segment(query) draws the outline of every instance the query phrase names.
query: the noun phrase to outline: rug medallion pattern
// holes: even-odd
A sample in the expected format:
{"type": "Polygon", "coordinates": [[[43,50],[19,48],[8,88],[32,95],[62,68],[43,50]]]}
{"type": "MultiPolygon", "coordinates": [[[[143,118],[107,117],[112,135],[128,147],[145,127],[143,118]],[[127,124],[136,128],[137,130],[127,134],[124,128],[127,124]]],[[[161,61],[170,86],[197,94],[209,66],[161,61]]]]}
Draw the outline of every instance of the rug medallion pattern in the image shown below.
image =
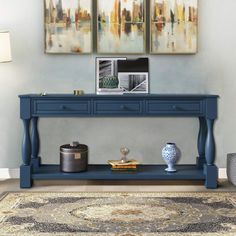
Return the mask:
{"type": "Polygon", "coordinates": [[[0,204],[0,235],[12,235],[27,236],[36,235],[45,236],[54,235],[58,236],[73,235],[85,235],[83,236],[98,235],[127,236],[138,236],[142,235],[146,236],[157,235],[165,236],[188,235],[194,236],[203,235],[215,236],[222,235],[231,236],[236,235],[236,194],[234,193],[136,193],[59,193],[18,192],[14,193],[9,193],[2,197],[0,204]]]}

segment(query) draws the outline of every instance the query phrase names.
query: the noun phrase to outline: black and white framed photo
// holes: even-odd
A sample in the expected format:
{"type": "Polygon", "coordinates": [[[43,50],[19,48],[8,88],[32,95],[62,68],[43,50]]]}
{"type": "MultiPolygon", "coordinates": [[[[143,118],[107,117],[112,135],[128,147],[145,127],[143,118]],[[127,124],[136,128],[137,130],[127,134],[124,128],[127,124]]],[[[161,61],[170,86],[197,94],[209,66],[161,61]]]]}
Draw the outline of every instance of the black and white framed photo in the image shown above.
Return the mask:
{"type": "Polygon", "coordinates": [[[118,74],[119,86],[122,90],[124,94],[127,93],[142,93],[146,94],[149,93],[149,73],[145,72],[119,72],[118,74]]]}
{"type": "Polygon", "coordinates": [[[125,61],[118,61],[118,74],[119,86],[122,90],[124,94],[127,93],[145,93],[145,94],[149,93],[149,59],[147,58],[139,58],[135,59],[128,59],[125,61]]]}
{"type": "Polygon", "coordinates": [[[118,72],[118,67],[117,65],[118,61],[122,60],[126,60],[128,58],[122,57],[117,58],[105,57],[97,57],[96,60],[96,93],[99,94],[123,94],[123,90],[121,89],[119,85],[118,72]]]}

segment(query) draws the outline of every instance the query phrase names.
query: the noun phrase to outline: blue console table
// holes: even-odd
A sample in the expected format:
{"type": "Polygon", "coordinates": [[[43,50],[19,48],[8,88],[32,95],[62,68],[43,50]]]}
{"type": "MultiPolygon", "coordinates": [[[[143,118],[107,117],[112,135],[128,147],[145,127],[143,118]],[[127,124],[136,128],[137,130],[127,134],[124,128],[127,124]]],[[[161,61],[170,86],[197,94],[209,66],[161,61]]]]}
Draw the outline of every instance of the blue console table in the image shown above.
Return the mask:
{"type": "Polygon", "coordinates": [[[44,96],[36,95],[20,95],[20,116],[23,122],[24,128],[24,134],[22,148],[22,157],[23,163],[20,168],[20,184],[21,188],[30,188],[34,179],[57,179],[104,180],[204,180],[206,188],[217,188],[218,170],[214,163],[215,159],[215,144],[213,132],[213,128],[214,122],[217,117],[217,102],[218,96],[214,95],[121,95],[123,96],[107,95],[102,96],[94,95],[88,95],[78,96],[57,94],[44,96]],[[195,165],[177,165],[178,172],[174,173],[166,173],[163,165],[141,165],[137,173],[112,173],[108,165],[89,165],[87,172],[77,173],[64,173],[60,172],[59,165],[43,165],[39,156],[40,141],[38,129],[38,121],[39,117],[136,117],[161,117],[159,116],[174,117],[198,117],[199,121],[199,130],[197,146],[199,155],[195,165]]]}

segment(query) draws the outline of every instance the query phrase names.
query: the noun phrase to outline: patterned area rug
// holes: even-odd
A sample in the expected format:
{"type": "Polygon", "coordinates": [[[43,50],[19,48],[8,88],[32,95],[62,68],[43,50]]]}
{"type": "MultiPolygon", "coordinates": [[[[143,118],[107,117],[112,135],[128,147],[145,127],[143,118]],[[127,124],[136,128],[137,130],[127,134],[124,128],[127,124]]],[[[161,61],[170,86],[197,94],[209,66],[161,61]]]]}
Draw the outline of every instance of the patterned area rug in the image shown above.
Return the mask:
{"type": "Polygon", "coordinates": [[[92,235],[137,236],[143,235],[146,236],[155,235],[162,236],[189,235],[193,236],[202,235],[217,236],[215,235],[236,236],[236,194],[234,193],[136,193],[60,193],[17,192],[19,193],[9,193],[3,196],[0,202],[0,235],[12,235],[29,236],[36,235],[45,236],[54,235],[58,236],[73,235],[82,235],[87,236],[92,235]]]}

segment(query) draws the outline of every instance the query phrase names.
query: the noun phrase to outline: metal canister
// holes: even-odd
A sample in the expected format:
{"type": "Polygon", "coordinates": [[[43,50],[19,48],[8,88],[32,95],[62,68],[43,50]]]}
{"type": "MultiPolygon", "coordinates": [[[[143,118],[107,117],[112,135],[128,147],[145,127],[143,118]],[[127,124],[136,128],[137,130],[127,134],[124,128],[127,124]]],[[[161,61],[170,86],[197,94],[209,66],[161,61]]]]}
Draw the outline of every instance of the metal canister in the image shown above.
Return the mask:
{"type": "Polygon", "coordinates": [[[80,172],[85,171],[87,170],[88,162],[88,146],[84,144],[80,144],[79,142],[74,142],[71,144],[67,144],[60,146],[60,167],[62,172],[69,172],[67,173],[76,172],[80,172]]]}

